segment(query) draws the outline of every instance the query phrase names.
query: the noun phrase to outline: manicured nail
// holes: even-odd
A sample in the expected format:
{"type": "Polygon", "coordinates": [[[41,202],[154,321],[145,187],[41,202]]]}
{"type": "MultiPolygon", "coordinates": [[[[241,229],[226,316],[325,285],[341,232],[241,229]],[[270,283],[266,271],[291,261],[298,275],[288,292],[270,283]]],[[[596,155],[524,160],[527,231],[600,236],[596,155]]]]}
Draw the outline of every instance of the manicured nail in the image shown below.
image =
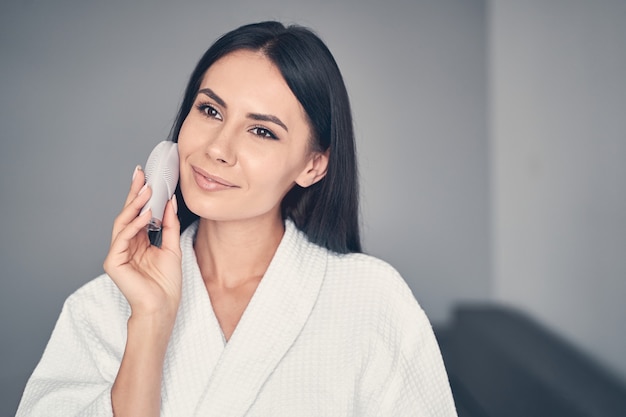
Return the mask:
{"type": "Polygon", "coordinates": [[[141,166],[139,165],[137,165],[134,170],[133,173],[132,180],[134,180],[135,179],[138,172],[138,171],[142,170],[141,166]]]}
{"type": "Polygon", "coordinates": [[[140,195],[147,189],[148,185],[146,184],[144,184],[144,185],[140,190],[138,194],[138,196],[140,195]]]}
{"type": "Polygon", "coordinates": [[[176,215],[178,211],[178,207],[176,195],[174,194],[171,199],[173,207],[175,213],[176,215]]]}

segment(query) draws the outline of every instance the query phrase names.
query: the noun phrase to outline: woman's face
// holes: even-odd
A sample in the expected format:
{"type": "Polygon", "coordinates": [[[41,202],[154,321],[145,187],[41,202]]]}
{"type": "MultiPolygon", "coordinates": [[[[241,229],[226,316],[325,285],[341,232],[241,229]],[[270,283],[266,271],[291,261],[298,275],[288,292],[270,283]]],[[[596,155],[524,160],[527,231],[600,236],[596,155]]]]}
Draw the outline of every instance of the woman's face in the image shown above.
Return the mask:
{"type": "Polygon", "coordinates": [[[280,201],[294,185],[308,186],[322,178],[325,173],[327,156],[311,150],[309,139],[311,133],[304,109],[289,88],[278,69],[269,59],[257,52],[241,50],[229,54],[216,61],[206,72],[192,108],[184,121],[179,134],[180,184],[185,202],[191,211],[203,218],[222,221],[252,219],[280,215],[280,201]]]}

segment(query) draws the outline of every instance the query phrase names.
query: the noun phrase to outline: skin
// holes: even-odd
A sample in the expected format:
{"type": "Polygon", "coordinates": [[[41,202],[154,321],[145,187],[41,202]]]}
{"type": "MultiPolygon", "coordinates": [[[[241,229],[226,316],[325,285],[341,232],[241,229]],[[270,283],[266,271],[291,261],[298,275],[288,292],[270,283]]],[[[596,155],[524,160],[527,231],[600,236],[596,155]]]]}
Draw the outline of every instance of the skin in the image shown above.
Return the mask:
{"type": "MultiPolygon", "coordinates": [[[[280,201],[295,184],[306,187],[322,179],[326,172],[329,154],[311,151],[311,133],[306,114],[275,66],[262,54],[249,51],[236,51],[218,60],[206,72],[194,104],[179,133],[180,185],[187,206],[201,218],[194,248],[209,297],[225,338],[229,340],[270,262],[284,233],[284,227],[280,212],[280,201]]],[[[115,416],[158,416],[160,412],[160,396],[163,362],[181,298],[182,277],[179,238],[180,228],[176,214],[176,202],[174,198],[167,204],[163,222],[162,248],[150,246],[145,228],[151,216],[150,212],[138,215],[152,191],[143,186],[145,179],[142,170],[136,170],[124,208],[114,222],[111,246],[103,267],[129,301],[132,312],[127,328],[127,345],[111,395],[115,416]]]]}

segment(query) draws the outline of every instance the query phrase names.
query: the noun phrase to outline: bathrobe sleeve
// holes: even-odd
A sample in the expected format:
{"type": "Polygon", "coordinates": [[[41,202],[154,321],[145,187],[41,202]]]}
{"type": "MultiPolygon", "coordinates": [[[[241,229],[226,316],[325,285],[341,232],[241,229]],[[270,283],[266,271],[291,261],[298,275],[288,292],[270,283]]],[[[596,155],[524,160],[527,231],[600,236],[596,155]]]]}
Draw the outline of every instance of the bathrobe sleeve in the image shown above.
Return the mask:
{"type": "Polygon", "coordinates": [[[417,325],[412,329],[407,329],[406,338],[402,341],[379,403],[380,408],[375,415],[382,416],[430,416],[451,417],[457,415],[454,403],[440,351],[430,324],[421,308],[417,314],[417,325]]]}
{"type": "Polygon", "coordinates": [[[373,327],[371,340],[366,349],[367,364],[362,381],[364,396],[364,404],[357,414],[370,417],[396,416],[453,417],[457,415],[447,375],[437,341],[428,318],[408,287],[397,272],[381,269],[379,273],[386,276],[384,280],[375,282],[377,298],[369,313],[368,320],[373,327]]]}
{"type": "Polygon", "coordinates": [[[28,416],[65,417],[112,416],[110,391],[119,367],[124,341],[119,338],[124,334],[115,327],[124,326],[123,317],[126,313],[115,307],[117,303],[123,307],[123,301],[108,282],[108,276],[89,283],[69,297],[66,301],[41,359],[26,385],[16,417],[28,416]],[[99,310],[104,304],[110,307],[99,310]]]}

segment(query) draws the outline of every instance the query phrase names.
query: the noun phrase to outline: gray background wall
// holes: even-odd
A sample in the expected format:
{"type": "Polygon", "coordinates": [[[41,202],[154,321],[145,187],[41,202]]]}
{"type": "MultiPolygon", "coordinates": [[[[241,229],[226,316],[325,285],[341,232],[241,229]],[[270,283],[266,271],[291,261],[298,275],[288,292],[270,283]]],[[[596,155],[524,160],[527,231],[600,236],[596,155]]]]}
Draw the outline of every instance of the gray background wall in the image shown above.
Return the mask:
{"type": "Polygon", "coordinates": [[[495,1],[490,8],[490,127],[492,226],[492,293],[494,299],[523,309],[595,357],[616,375],[626,380],[626,194],[626,0],[582,1],[550,1],[534,0],[522,2],[495,1]]]}
{"type": "Polygon", "coordinates": [[[623,191],[624,119],[616,112],[625,105],[624,73],[624,2],[604,0],[592,3],[560,1],[524,3],[446,0],[372,2],[359,0],[325,1],[133,2],[51,1],[3,2],[0,6],[0,224],[0,333],[0,416],[13,412],[27,378],[41,354],[64,300],[73,290],[101,272],[112,221],[122,204],[134,165],[144,162],[153,144],[167,135],[187,78],[198,57],[217,36],[241,24],[262,19],[277,19],[311,26],[326,40],[342,69],[353,103],[361,169],[365,244],[367,251],[391,262],[399,269],[434,323],[445,323],[456,303],[468,301],[500,301],[518,306],[568,337],[626,380],[626,335],[618,319],[626,316],[626,308],[615,294],[624,289],[624,195],[623,191]],[[570,62],[583,63],[589,59],[596,64],[570,70],[570,62]]]}

